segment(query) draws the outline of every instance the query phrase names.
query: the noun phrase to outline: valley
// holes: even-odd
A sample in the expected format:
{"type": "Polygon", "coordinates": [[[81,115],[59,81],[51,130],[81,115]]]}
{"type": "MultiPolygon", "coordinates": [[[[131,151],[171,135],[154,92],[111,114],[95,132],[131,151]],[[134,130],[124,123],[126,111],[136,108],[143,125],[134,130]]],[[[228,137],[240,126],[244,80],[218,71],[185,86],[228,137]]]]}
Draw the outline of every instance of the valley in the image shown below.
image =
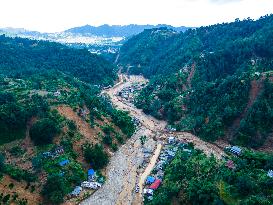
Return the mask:
{"type": "Polygon", "coordinates": [[[86,200],[80,204],[85,205],[92,204],[96,205],[133,204],[141,204],[143,199],[143,186],[147,177],[151,172],[155,165],[160,152],[161,146],[166,143],[169,135],[173,135],[178,139],[185,142],[194,144],[196,148],[201,150],[209,156],[213,153],[219,160],[225,155],[224,151],[215,144],[206,142],[191,134],[186,132],[169,132],[165,129],[167,122],[158,120],[151,116],[145,114],[142,110],[138,109],[132,104],[127,102],[122,98],[117,95],[121,90],[134,84],[145,84],[149,81],[141,76],[130,76],[123,74],[119,74],[119,82],[112,87],[102,92],[109,97],[116,108],[124,111],[128,111],[131,116],[139,120],[140,124],[135,133],[114,155],[111,159],[106,171],[107,175],[107,180],[103,186],[86,200]],[[144,150],[151,150],[155,153],[150,156],[148,167],[141,166],[144,159],[144,150]],[[147,142],[142,146],[139,138],[144,135],[147,136],[147,142]],[[140,187],[139,193],[135,193],[135,189],[137,185],[140,187]]]}
{"type": "Polygon", "coordinates": [[[248,19],[196,28],[174,27],[166,25],[86,26],[72,28],[60,33],[42,33],[10,28],[2,29],[0,37],[0,204],[15,205],[57,204],[68,205],[171,205],[183,204],[192,205],[271,205],[273,201],[273,155],[272,151],[273,135],[273,51],[273,15],[265,15],[256,20],[248,19]]]}

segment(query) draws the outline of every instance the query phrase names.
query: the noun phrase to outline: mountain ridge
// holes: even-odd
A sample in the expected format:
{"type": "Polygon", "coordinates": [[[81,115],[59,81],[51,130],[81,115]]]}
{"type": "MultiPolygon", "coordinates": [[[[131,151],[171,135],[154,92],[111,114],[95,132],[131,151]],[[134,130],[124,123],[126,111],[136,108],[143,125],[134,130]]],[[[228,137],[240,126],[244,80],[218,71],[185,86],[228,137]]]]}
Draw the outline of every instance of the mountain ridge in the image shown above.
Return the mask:
{"type": "Polygon", "coordinates": [[[151,25],[148,24],[146,25],[131,24],[127,25],[110,25],[106,24],[99,26],[93,26],[86,24],[88,25],[77,27],[76,27],[63,31],[66,32],[86,34],[104,35],[113,37],[114,36],[123,36],[128,37],[140,33],[146,29],[148,29],[164,27],[175,30],[175,31],[182,32],[186,31],[189,27],[182,26],[178,27],[176,27],[169,25],[165,24],[151,25]]]}

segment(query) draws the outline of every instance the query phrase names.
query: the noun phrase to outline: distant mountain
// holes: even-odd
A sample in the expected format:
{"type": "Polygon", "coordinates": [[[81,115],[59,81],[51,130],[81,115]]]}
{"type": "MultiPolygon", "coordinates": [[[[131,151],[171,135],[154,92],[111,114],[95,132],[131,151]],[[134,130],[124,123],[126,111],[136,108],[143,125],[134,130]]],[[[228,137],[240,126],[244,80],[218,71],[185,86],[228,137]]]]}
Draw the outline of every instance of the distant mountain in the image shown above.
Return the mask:
{"type": "Polygon", "coordinates": [[[115,55],[126,40],[132,36],[140,33],[147,29],[159,28],[164,27],[178,32],[182,31],[183,32],[187,30],[187,27],[175,27],[168,25],[162,24],[154,26],[155,25],[134,25],[134,24],[123,26],[116,25],[112,26],[106,24],[98,27],[87,25],[85,26],[72,28],[62,32],[50,33],[42,33],[35,31],[30,31],[23,28],[13,28],[9,27],[5,28],[0,28],[0,35],[3,34],[10,37],[15,37],[26,38],[34,40],[42,40],[61,43],[71,47],[80,49],[85,48],[89,50],[92,53],[107,55],[107,59],[112,61],[115,57],[115,55]]]}
{"type": "Polygon", "coordinates": [[[187,30],[189,28],[183,26],[179,27],[175,27],[168,25],[163,24],[155,25],[138,25],[132,24],[123,26],[119,25],[115,25],[111,26],[106,24],[97,27],[88,25],[72,28],[65,31],[70,33],[77,34],[88,35],[105,36],[109,37],[120,36],[127,37],[138,34],[145,30],[146,29],[151,29],[155,28],[166,27],[170,29],[172,29],[179,32],[181,31],[183,32],[187,30]]]}

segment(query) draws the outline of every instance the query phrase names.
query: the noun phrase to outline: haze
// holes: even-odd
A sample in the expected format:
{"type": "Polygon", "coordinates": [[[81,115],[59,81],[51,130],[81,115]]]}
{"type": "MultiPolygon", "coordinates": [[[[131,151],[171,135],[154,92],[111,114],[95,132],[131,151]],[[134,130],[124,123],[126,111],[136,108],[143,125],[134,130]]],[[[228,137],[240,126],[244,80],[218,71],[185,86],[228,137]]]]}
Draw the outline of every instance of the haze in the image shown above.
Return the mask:
{"type": "Polygon", "coordinates": [[[248,17],[256,19],[264,15],[272,13],[273,9],[273,4],[272,0],[166,0],[75,0],[1,0],[0,17],[0,27],[6,27],[25,28],[29,30],[35,30],[43,32],[55,32],[62,31],[69,28],[88,24],[97,26],[104,24],[116,25],[139,24],[169,24],[175,26],[192,26],[194,27],[232,21],[236,18],[244,19],[248,17]]]}

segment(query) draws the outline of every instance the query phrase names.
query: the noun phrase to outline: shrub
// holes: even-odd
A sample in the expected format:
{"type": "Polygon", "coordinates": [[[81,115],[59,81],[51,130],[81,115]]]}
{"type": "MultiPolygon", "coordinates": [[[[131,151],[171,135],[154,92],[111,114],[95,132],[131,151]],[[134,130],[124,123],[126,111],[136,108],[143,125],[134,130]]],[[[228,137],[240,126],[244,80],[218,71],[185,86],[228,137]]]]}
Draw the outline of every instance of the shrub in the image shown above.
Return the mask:
{"type": "Polygon", "coordinates": [[[116,142],[115,144],[114,142],[111,146],[111,148],[114,150],[112,151],[117,151],[118,149],[116,142]]]}
{"type": "Polygon", "coordinates": [[[9,194],[5,196],[4,196],[2,200],[5,205],[10,199],[10,194],[9,194]]]}
{"type": "Polygon", "coordinates": [[[115,136],[117,140],[120,144],[123,144],[124,143],[124,139],[123,138],[120,134],[116,134],[116,136],[115,136]]]}
{"type": "Polygon", "coordinates": [[[5,162],[5,157],[1,152],[0,154],[0,171],[4,168],[5,162]]]}
{"type": "Polygon", "coordinates": [[[72,131],[74,131],[78,128],[77,127],[74,121],[70,120],[67,122],[68,128],[72,131]]]}
{"type": "Polygon", "coordinates": [[[14,146],[16,147],[12,147],[10,151],[10,153],[14,156],[19,156],[23,154],[24,154],[25,151],[20,147],[18,146],[14,146]]]}
{"type": "Polygon", "coordinates": [[[103,137],[103,143],[110,146],[112,143],[112,139],[110,135],[107,135],[103,137]]]}
{"type": "Polygon", "coordinates": [[[32,167],[33,167],[36,172],[37,170],[37,172],[41,170],[42,166],[42,158],[39,156],[37,156],[33,158],[32,161],[32,167]]]}

